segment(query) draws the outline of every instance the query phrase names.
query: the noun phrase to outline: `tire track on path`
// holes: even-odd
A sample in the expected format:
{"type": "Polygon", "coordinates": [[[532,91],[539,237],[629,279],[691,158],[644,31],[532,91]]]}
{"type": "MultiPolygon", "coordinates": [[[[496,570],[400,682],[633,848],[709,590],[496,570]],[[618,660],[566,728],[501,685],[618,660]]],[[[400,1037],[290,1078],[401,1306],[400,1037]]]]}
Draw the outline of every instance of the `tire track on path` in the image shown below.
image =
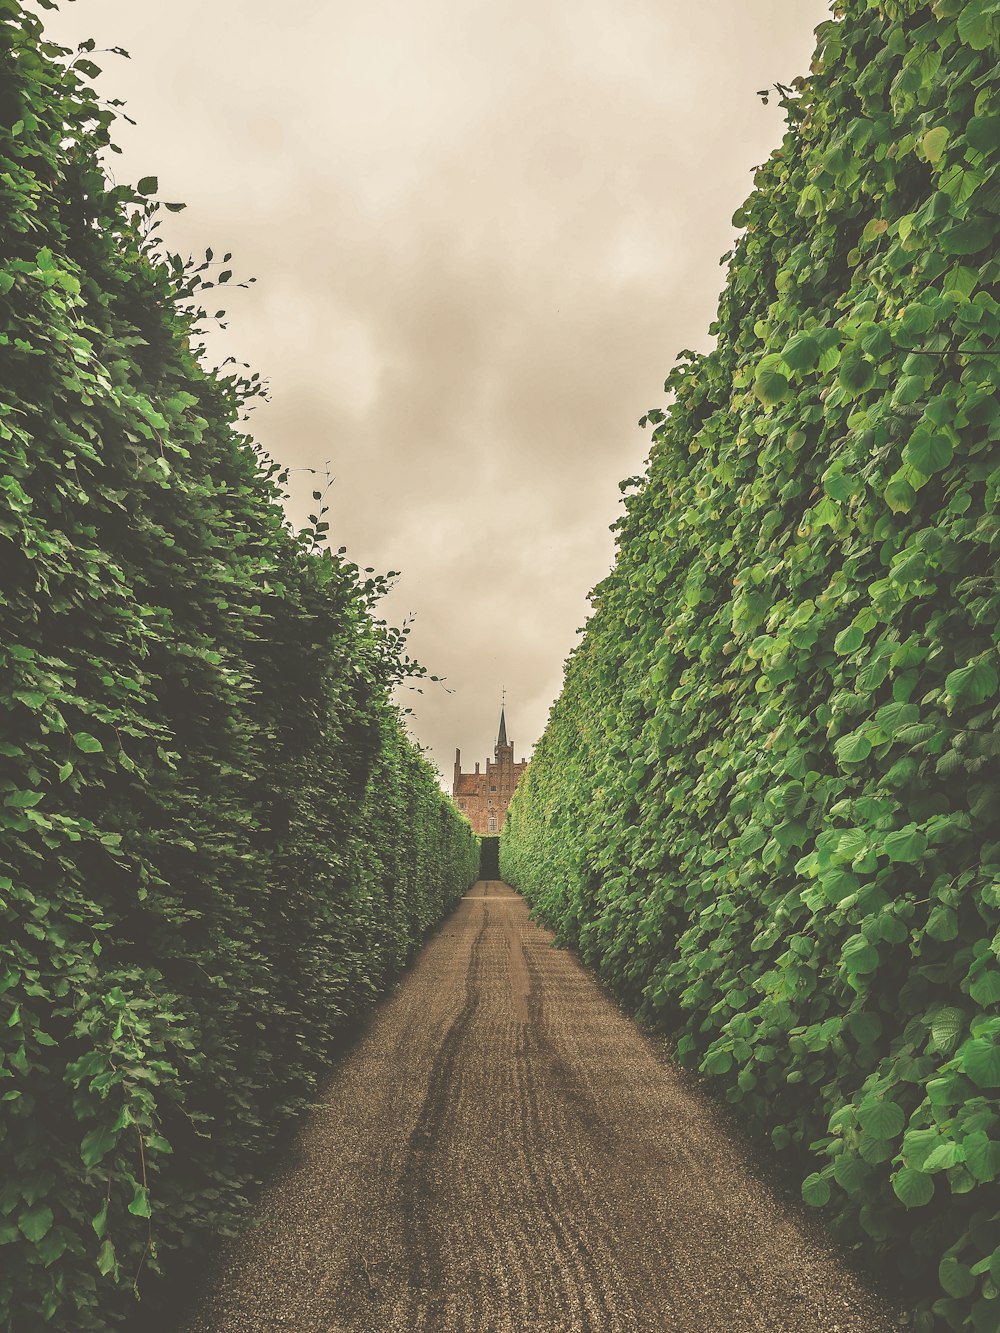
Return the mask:
{"type": "Polygon", "coordinates": [[[551,935],[530,921],[526,904],[503,883],[480,881],[426,945],[414,966],[379,1009],[366,1035],[336,1068],[285,1167],[257,1201],[254,1227],[223,1247],[185,1333],[609,1333],[889,1333],[902,1322],[850,1272],[818,1226],[767,1184],[719,1110],[608,998],[571,954],[551,948],[551,935]]]}
{"type": "Polygon", "coordinates": [[[424,1315],[431,1319],[439,1315],[440,1294],[445,1286],[442,1258],[443,1238],[437,1233],[435,1212],[426,1205],[434,1189],[434,1164],[448,1112],[448,1098],[454,1087],[465,1034],[479,1004],[483,944],[489,925],[489,907],[483,907],[481,924],[473,944],[465,982],[464,1004],[445,1035],[431,1068],[426,1095],[408,1142],[408,1155],[399,1186],[400,1206],[404,1220],[404,1247],[407,1258],[410,1286],[414,1291],[431,1293],[431,1303],[424,1315]]]}

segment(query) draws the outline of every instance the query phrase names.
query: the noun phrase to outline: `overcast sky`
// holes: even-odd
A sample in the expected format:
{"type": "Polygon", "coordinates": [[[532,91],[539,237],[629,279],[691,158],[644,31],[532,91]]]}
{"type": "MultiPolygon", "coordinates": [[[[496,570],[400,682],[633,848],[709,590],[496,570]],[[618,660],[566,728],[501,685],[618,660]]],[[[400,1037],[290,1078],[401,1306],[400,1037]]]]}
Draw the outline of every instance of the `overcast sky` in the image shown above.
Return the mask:
{"type": "MultiPolygon", "coordinates": [[[[179,251],[232,250],[236,275],[258,283],[228,296],[229,328],[212,341],[216,359],[234,353],[270,379],[273,400],[254,414],[254,434],[279,462],[295,469],[332,463],[332,539],[361,564],[404,572],[383,611],[396,624],[412,613],[411,651],[447,683],[404,698],[416,713],[410,727],[449,781],[456,745],[466,767],[492,754],[502,686],[517,759],[530,754],[561,684],[562,665],[588,612],[587,593],[611,568],[620,479],[641,470],[649,439],[635,424],[646,409],[663,403],[663,380],[680,348],[704,349],[724,275],[717,260],[733,241],[732,215],[783,129],[780,108],[763,106],[755,91],[806,71],[825,0],[296,0],[277,6],[271,0],[66,0],[46,24],[56,40],[125,46],[132,60],[97,56],[104,95],[123,97],[138,127],[119,127],[118,179],[158,175],[161,198],[188,203],[163,229],[179,251]]],[[[302,521],[314,479],[294,471],[290,515],[302,521]]]]}

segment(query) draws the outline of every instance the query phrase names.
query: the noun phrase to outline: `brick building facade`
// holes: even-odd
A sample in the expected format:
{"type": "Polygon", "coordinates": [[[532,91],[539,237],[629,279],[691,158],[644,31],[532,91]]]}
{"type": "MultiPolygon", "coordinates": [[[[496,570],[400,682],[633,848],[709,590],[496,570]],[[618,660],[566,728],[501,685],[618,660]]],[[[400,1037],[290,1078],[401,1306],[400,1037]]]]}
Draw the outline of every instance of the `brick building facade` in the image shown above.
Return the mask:
{"type": "Polygon", "coordinates": [[[480,835],[497,835],[502,829],[508,805],[520,778],[527,766],[527,761],[514,762],[514,747],[507,739],[504,710],[502,708],[494,761],[487,760],[485,773],[480,772],[480,763],[476,763],[474,772],[463,773],[461,769],[461,751],[456,750],[452,796],[459,808],[471,822],[474,831],[480,835]]]}

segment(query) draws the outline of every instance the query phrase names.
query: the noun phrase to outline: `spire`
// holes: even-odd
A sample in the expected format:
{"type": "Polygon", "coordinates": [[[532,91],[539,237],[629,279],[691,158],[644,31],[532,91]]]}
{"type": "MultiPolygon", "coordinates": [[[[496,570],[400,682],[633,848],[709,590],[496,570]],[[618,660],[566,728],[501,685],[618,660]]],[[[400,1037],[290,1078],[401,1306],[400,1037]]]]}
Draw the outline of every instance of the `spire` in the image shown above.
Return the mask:
{"type": "Polygon", "coordinates": [[[505,719],[505,710],[502,705],[497,745],[497,749],[508,746],[505,719]]]}

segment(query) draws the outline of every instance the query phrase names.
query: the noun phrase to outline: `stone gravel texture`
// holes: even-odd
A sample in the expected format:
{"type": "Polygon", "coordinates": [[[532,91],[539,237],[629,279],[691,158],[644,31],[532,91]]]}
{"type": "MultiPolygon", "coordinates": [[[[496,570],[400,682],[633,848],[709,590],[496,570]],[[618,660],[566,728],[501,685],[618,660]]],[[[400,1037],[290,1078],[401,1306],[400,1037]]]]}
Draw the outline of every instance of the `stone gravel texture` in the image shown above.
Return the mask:
{"type": "Polygon", "coordinates": [[[761,1166],[708,1095],[618,1008],[571,953],[551,948],[552,935],[530,921],[526,902],[504,883],[480,880],[430,942],[335,1074],[301,1133],[287,1168],[259,1199],[254,1226],[223,1248],[185,1333],[638,1333],[886,1333],[906,1323],[847,1267],[816,1221],[764,1180],[761,1166]]]}

